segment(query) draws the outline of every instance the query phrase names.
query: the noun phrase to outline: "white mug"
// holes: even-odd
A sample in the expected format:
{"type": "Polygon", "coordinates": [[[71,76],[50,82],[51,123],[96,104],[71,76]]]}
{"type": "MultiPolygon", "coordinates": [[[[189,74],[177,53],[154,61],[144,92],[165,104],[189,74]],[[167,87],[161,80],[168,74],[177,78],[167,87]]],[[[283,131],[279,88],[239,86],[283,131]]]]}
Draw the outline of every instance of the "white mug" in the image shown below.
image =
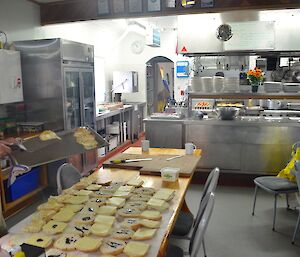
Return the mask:
{"type": "Polygon", "coordinates": [[[185,146],[185,151],[186,155],[193,155],[194,151],[195,150],[197,149],[195,144],[191,143],[186,143],[185,146]]]}
{"type": "Polygon", "coordinates": [[[142,148],[142,152],[148,152],[150,147],[150,141],[148,140],[142,140],[141,143],[142,148]]]}

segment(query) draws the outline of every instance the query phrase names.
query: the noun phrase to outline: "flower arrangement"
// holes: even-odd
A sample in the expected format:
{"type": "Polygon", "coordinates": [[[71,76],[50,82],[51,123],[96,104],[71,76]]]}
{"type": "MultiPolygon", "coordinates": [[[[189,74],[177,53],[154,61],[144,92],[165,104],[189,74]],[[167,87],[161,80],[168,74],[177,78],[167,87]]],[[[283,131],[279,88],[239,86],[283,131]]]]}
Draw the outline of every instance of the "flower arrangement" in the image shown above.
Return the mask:
{"type": "Polygon", "coordinates": [[[253,85],[257,85],[257,86],[263,81],[264,77],[264,75],[261,69],[257,67],[256,66],[253,70],[249,70],[247,74],[247,78],[250,82],[253,85]]]}

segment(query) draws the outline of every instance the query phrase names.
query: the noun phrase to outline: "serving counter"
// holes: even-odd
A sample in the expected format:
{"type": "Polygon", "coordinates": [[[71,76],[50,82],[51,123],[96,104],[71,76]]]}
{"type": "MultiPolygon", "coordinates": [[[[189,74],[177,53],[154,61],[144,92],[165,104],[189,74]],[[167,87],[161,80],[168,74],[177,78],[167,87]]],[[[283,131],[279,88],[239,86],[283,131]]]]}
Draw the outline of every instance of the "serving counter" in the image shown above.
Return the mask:
{"type": "Polygon", "coordinates": [[[262,117],[258,119],[245,118],[229,121],[214,119],[198,120],[190,119],[172,120],[154,119],[148,118],[144,120],[146,134],[146,138],[150,140],[151,147],[171,147],[184,148],[185,142],[191,142],[203,150],[203,156],[198,165],[197,170],[202,170],[206,171],[218,166],[224,172],[256,174],[267,174],[278,173],[286,164],[290,157],[291,151],[291,145],[300,140],[300,123],[286,118],[279,121],[275,120],[266,119],[262,117]]]}

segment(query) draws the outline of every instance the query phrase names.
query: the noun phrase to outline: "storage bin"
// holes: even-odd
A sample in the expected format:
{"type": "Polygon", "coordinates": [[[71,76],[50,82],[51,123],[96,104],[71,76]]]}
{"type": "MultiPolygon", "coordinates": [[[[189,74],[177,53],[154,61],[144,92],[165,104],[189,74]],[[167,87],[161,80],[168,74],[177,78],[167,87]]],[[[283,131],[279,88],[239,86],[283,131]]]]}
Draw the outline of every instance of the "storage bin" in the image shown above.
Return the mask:
{"type": "Polygon", "coordinates": [[[14,183],[9,187],[7,187],[7,180],[6,183],[6,201],[9,202],[14,201],[29,193],[33,191],[39,187],[39,176],[40,168],[38,167],[33,169],[27,173],[17,177],[15,183],[14,183]]]}

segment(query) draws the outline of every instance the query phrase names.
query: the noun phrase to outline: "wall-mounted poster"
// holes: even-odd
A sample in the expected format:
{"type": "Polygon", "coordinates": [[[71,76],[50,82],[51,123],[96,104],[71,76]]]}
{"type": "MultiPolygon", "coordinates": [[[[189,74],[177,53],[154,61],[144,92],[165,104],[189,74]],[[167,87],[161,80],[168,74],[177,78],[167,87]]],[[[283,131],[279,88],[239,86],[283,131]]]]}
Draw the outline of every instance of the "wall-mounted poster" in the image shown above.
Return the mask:
{"type": "Polygon", "coordinates": [[[108,1],[110,0],[98,0],[98,15],[102,15],[109,14],[109,3],[108,1]]]}
{"type": "Polygon", "coordinates": [[[176,72],[177,78],[188,78],[189,76],[189,62],[187,61],[177,61],[176,66],[176,72]]]}
{"type": "Polygon", "coordinates": [[[142,13],[143,9],[142,0],[129,0],[129,13],[142,13]]]}
{"type": "Polygon", "coordinates": [[[146,9],[150,12],[155,11],[160,11],[161,9],[161,0],[148,0],[148,9],[146,9]]]}
{"type": "Polygon", "coordinates": [[[125,11],[125,5],[124,0],[113,0],[113,13],[116,14],[124,13],[125,11]]]}
{"type": "Polygon", "coordinates": [[[196,0],[181,0],[181,5],[185,8],[189,8],[195,6],[196,2],[196,0]]]}
{"type": "Polygon", "coordinates": [[[203,8],[214,7],[214,0],[201,0],[201,7],[203,8]]]}

